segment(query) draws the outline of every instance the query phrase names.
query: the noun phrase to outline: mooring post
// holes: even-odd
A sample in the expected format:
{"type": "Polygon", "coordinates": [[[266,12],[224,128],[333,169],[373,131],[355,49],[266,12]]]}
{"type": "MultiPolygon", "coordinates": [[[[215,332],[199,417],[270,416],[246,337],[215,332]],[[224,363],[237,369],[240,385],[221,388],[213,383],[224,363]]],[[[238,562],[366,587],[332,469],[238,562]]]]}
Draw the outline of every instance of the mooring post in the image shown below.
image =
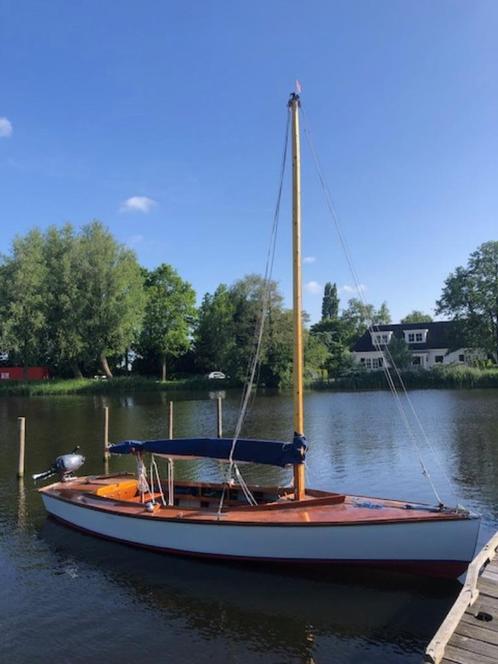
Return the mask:
{"type": "Polygon", "coordinates": [[[223,433],[222,418],[222,398],[221,396],[217,396],[216,402],[217,422],[217,436],[218,438],[222,438],[223,433]]]}
{"type": "Polygon", "coordinates": [[[169,401],[168,404],[168,433],[169,439],[173,439],[173,420],[174,408],[173,401],[169,401]]]}
{"type": "Polygon", "coordinates": [[[25,446],[25,417],[18,417],[18,429],[19,451],[19,456],[17,478],[23,478],[24,476],[25,446]]]}
{"type": "Polygon", "coordinates": [[[104,429],[103,431],[104,447],[104,461],[108,460],[110,456],[108,449],[109,443],[109,407],[105,405],[104,410],[104,421],[103,425],[104,429]]]}

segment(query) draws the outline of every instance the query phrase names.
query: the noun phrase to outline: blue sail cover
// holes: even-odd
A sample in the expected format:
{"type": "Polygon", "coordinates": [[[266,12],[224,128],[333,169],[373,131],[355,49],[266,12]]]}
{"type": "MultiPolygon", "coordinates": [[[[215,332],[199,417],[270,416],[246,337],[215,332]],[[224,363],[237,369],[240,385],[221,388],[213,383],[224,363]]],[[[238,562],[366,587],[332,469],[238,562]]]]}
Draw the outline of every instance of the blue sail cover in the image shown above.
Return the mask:
{"type": "MultiPolygon", "coordinates": [[[[124,441],[110,446],[109,451],[114,454],[125,454],[141,452],[146,452],[168,456],[180,456],[210,458],[228,461],[234,440],[230,438],[177,438],[175,439],[139,441],[133,440],[124,441]]],[[[292,443],[247,439],[237,439],[232,459],[237,462],[250,462],[283,467],[290,464],[300,464],[304,462],[306,449],[306,440],[304,436],[295,435],[292,443]]]]}

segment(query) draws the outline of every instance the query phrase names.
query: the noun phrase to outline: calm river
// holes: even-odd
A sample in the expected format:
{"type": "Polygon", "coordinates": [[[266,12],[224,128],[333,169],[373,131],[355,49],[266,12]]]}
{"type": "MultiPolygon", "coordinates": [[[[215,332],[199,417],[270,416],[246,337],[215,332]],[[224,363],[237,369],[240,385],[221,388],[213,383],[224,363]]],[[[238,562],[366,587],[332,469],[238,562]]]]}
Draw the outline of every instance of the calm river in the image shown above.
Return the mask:
{"type": "MultiPolygon", "coordinates": [[[[57,455],[80,445],[87,458],[85,473],[102,472],[102,406],[110,405],[110,439],[165,437],[168,398],[175,399],[175,436],[215,434],[215,404],[207,394],[149,394],[115,397],[0,398],[0,661],[14,663],[56,661],[60,663],[115,662],[209,662],[282,664],[305,663],[400,664],[419,663],[424,648],[459,591],[459,582],[439,582],[382,574],[293,575],[169,557],[97,540],[47,520],[29,474],[46,469],[57,455]],[[26,481],[16,481],[17,456],[16,417],[27,416],[26,481]]],[[[306,427],[309,443],[307,480],[310,487],[408,499],[431,500],[431,493],[389,393],[341,393],[311,392],[306,394],[306,427]]],[[[498,526],[498,390],[474,391],[417,391],[409,393],[438,456],[436,460],[428,450],[425,456],[436,484],[447,501],[458,501],[482,513],[481,545],[498,526]]],[[[291,434],[291,400],[288,394],[258,396],[247,419],[244,435],[288,439],[291,434]]],[[[176,464],[177,477],[217,478],[218,465],[208,461],[176,464]]],[[[279,469],[248,467],[245,479],[262,483],[286,482],[290,473],[279,469]]],[[[232,433],[241,396],[229,393],[224,402],[225,433],[232,433]]],[[[110,470],[133,469],[132,459],[112,458],[110,470]]]]}

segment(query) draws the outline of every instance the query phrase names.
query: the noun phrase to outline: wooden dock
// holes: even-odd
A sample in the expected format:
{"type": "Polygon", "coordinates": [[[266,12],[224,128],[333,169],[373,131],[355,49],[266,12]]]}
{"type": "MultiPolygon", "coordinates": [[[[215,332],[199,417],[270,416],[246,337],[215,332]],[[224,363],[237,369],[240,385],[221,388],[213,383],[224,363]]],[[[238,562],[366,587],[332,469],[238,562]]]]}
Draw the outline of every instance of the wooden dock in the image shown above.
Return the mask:
{"type": "Polygon", "coordinates": [[[426,649],[424,662],[432,664],[498,664],[498,531],[476,556],[469,566],[465,583],[457,599],[434,637],[426,649]]]}

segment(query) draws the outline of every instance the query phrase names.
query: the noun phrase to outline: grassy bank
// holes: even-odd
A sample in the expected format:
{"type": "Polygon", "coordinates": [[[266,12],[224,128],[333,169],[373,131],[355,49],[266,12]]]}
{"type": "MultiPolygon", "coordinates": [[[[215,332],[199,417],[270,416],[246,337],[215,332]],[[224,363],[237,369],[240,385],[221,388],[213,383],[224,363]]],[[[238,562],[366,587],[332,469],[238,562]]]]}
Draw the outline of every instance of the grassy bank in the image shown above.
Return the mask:
{"type": "Polygon", "coordinates": [[[78,379],[53,379],[45,381],[22,382],[10,381],[0,382],[0,396],[40,396],[78,394],[105,394],[156,391],[191,390],[203,390],[224,389],[233,386],[228,380],[212,380],[202,377],[195,377],[161,382],[154,379],[141,376],[132,376],[130,377],[117,377],[110,380],[78,379]]]}
{"type": "MultiPolygon", "coordinates": [[[[211,380],[199,376],[162,382],[154,379],[141,376],[116,377],[111,380],[75,379],[53,379],[46,381],[23,382],[7,381],[0,382],[0,396],[40,396],[78,394],[105,394],[156,391],[203,390],[217,390],[240,386],[236,382],[224,380],[211,380]]],[[[498,368],[488,369],[480,369],[471,367],[458,366],[454,367],[437,367],[429,371],[419,370],[405,370],[401,372],[404,383],[409,389],[451,389],[498,388],[498,368]]],[[[386,379],[382,371],[361,372],[329,381],[317,381],[309,383],[307,387],[313,389],[339,391],[374,390],[388,389],[386,379]]]]}
{"type": "MultiPolygon", "coordinates": [[[[410,389],[461,389],[484,388],[498,388],[498,368],[486,369],[481,369],[473,367],[457,366],[436,367],[431,370],[404,370],[400,372],[406,387],[410,389]]],[[[316,389],[322,389],[342,391],[359,390],[388,389],[387,382],[382,370],[371,372],[362,372],[339,378],[333,381],[322,381],[313,383],[312,387],[316,389]]],[[[399,382],[392,373],[398,387],[399,382]]]]}

